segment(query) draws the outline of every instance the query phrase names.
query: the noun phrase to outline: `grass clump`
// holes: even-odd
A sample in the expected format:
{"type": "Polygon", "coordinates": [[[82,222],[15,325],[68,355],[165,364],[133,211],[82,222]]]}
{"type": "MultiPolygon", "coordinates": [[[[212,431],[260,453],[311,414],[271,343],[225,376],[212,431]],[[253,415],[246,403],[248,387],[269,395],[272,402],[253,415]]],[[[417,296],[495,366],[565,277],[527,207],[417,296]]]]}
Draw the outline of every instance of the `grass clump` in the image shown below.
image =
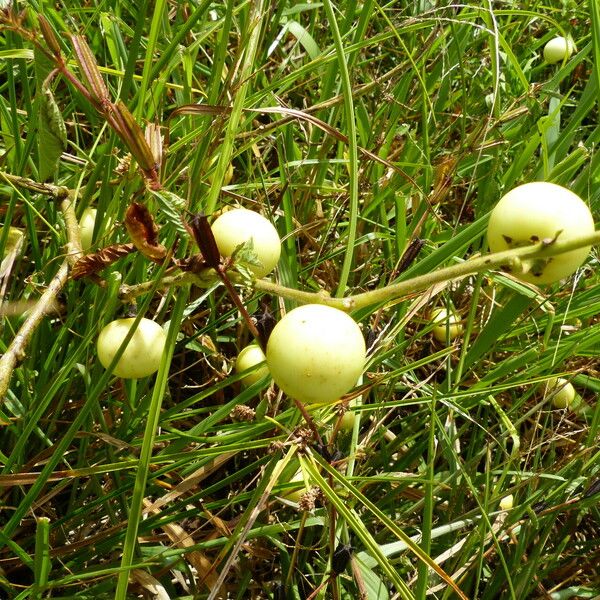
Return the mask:
{"type": "Polygon", "coordinates": [[[0,19],[0,111],[1,277],[0,442],[1,487],[0,588],[6,598],[359,598],[567,598],[600,595],[598,487],[600,302],[597,252],[569,279],[544,287],[524,283],[505,270],[528,253],[564,251],[559,238],[555,249],[523,248],[488,259],[485,231],[490,210],[506,190],[538,179],[563,185],[583,198],[598,221],[598,106],[600,11],[595,4],[504,2],[496,6],[352,2],[108,2],[4,3],[0,19]],[[245,374],[234,371],[237,354],[256,336],[261,344],[284,312],[311,300],[347,310],[362,327],[369,352],[361,384],[331,407],[304,407],[289,400],[264,376],[244,386],[245,374]],[[98,362],[95,339],[107,322],[130,316],[155,320],[166,332],[166,349],[155,377],[120,380],[98,362]],[[282,241],[281,256],[271,279],[253,278],[253,244],[241,245],[227,262],[220,259],[208,223],[231,205],[258,211],[274,225],[282,241]],[[544,390],[558,376],[577,389],[577,410],[555,408],[544,390]],[[554,66],[543,62],[543,46],[558,34],[575,40],[576,53],[554,66]],[[438,307],[458,316],[460,335],[433,336],[430,315],[438,307]],[[82,251],[78,220],[96,210],[89,249],[82,251]],[[301,477],[305,491],[297,502],[289,500],[301,477]]]}

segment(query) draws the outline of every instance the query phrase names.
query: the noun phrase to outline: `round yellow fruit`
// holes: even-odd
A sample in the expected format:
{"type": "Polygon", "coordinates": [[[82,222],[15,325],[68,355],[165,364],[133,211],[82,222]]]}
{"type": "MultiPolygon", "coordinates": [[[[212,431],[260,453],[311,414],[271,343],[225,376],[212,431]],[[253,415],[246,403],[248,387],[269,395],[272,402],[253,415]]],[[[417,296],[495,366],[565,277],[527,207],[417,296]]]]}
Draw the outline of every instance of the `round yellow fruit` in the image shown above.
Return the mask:
{"type": "MultiPolygon", "coordinates": [[[[166,333],[160,325],[149,319],[142,317],[133,335],[116,365],[113,372],[117,376],[123,378],[140,378],[148,376],[154,373],[158,370],[166,344],[166,333]]],[[[104,327],[100,333],[97,343],[98,357],[103,367],[108,368],[129,331],[135,319],[131,318],[124,318],[113,321],[104,327]]]]}
{"type": "Polygon", "coordinates": [[[433,337],[439,342],[446,342],[448,336],[449,340],[453,340],[461,335],[463,331],[462,325],[458,316],[453,312],[448,313],[446,308],[441,307],[433,310],[430,315],[431,321],[435,324],[432,330],[433,337]]]}
{"type": "Polygon", "coordinates": [[[569,381],[563,378],[553,378],[548,380],[546,388],[546,395],[550,397],[553,405],[556,408],[563,409],[571,406],[575,398],[576,394],[574,387],[569,381]]]}
{"type": "Polygon", "coordinates": [[[235,363],[235,369],[237,373],[243,373],[251,369],[253,370],[242,378],[243,385],[247,387],[261,380],[269,374],[269,370],[266,364],[266,357],[262,350],[258,345],[253,343],[248,345],[240,351],[235,363]],[[259,364],[263,364],[258,368],[254,369],[259,364]]]}
{"type": "Polygon", "coordinates": [[[565,58],[568,59],[571,55],[574,49],[574,45],[572,41],[561,36],[557,36],[546,43],[543,52],[545,62],[552,64],[562,62],[565,58]]]}
{"type": "Polygon", "coordinates": [[[296,308],[285,315],[277,324],[270,335],[267,346],[267,365],[276,384],[289,396],[305,403],[333,403],[354,387],[363,370],[366,359],[366,347],[360,328],[350,316],[338,309],[318,304],[310,304],[296,308]]]}
{"type": "Polygon", "coordinates": [[[281,250],[281,242],[278,234],[272,223],[257,212],[241,208],[237,208],[222,213],[214,222],[211,227],[221,256],[230,257],[240,245],[252,240],[253,248],[260,265],[247,264],[248,268],[253,272],[256,277],[264,277],[274,269],[279,259],[281,250]]]}
{"type": "MultiPolygon", "coordinates": [[[[551,244],[553,240],[564,241],[594,233],[594,223],[590,210],[581,198],[564,187],[549,182],[533,182],[516,187],[503,196],[491,212],[487,232],[489,247],[493,253],[545,241],[551,244]]],[[[523,269],[517,269],[512,273],[518,278],[527,282],[539,284],[548,284],[567,277],[576,271],[586,259],[590,251],[589,246],[544,259],[518,261],[523,269]]]]}

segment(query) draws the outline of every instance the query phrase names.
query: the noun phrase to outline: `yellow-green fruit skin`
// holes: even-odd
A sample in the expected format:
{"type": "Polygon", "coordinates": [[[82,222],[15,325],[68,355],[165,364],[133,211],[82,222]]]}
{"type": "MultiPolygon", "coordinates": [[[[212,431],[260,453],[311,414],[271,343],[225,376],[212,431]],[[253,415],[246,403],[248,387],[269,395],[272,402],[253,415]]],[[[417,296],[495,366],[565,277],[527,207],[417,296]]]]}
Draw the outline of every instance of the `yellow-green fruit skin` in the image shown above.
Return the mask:
{"type": "Polygon", "coordinates": [[[563,378],[553,378],[548,381],[546,391],[551,397],[552,404],[555,408],[562,409],[569,407],[575,398],[576,394],[575,390],[572,384],[563,378]]]}
{"type": "Polygon", "coordinates": [[[244,348],[240,352],[236,360],[235,369],[237,373],[242,373],[252,368],[261,363],[264,365],[253,371],[242,378],[243,385],[247,387],[261,380],[270,373],[266,362],[266,358],[261,348],[256,344],[250,344],[244,348]]]}
{"type": "Polygon", "coordinates": [[[573,43],[562,36],[557,36],[546,43],[543,52],[545,62],[549,64],[554,64],[562,61],[566,58],[568,59],[571,55],[573,51],[573,43]]]}
{"type": "Polygon", "coordinates": [[[446,342],[448,336],[450,340],[452,340],[460,336],[463,330],[459,317],[453,312],[448,313],[448,311],[444,308],[440,307],[433,310],[430,316],[431,319],[435,324],[432,330],[432,335],[437,341],[442,343],[446,342]]]}
{"type": "Polygon", "coordinates": [[[366,358],[366,349],[364,339],[360,329],[354,320],[344,312],[332,307],[315,304],[308,304],[292,310],[279,321],[271,333],[267,346],[267,363],[273,379],[282,390],[291,397],[306,403],[333,403],[354,387],[363,370],[366,358]]]}
{"type": "MultiPolygon", "coordinates": [[[[516,187],[503,196],[491,212],[487,232],[489,247],[492,252],[498,252],[543,241],[551,241],[558,235],[557,240],[562,242],[574,238],[592,234],[594,230],[594,223],[590,210],[580,197],[564,187],[549,182],[532,182],[516,187]]],[[[530,261],[529,270],[514,273],[515,276],[524,281],[537,284],[548,284],[570,276],[585,261],[590,251],[590,246],[551,257],[545,260],[530,261]]],[[[524,265],[529,261],[522,261],[524,265]]]]}
{"type": "MultiPolygon", "coordinates": [[[[305,482],[303,473],[301,468],[300,467],[288,481],[290,484],[294,484],[296,485],[278,494],[282,497],[293,502],[298,503],[302,496],[308,491],[305,482]]],[[[281,459],[278,463],[282,463],[283,459],[281,459]]]]}
{"type": "Polygon", "coordinates": [[[265,276],[273,270],[279,260],[281,249],[281,242],[278,234],[272,223],[257,212],[241,208],[237,208],[225,212],[218,217],[211,226],[221,256],[230,257],[241,244],[253,239],[253,249],[261,265],[248,265],[249,269],[253,272],[255,276],[260,278],[265,276]]]}
{"type": "Polygon", "coordinates": [[[80,234],[82,249],[87,252],[92,245],[92,238],[97,214],[97,210],[92,208],[86,208],[81,217],[79,223],[80,234]]]}
{"type": "MultiPolygon", "coordinates": [[[[158,370],[166,344],[166,334],[160,325],[150,319],[142,318],[137,328],[115,367],[113,372],[116,376],[129,379],[146,377],[154,373],[158,370]]],[[[113,359],[135,320],[134,318],[126,318],[113,321],[104,327],[100,333],[97,344],[98,357],[102,365],[107,368],[113,359]]]]}

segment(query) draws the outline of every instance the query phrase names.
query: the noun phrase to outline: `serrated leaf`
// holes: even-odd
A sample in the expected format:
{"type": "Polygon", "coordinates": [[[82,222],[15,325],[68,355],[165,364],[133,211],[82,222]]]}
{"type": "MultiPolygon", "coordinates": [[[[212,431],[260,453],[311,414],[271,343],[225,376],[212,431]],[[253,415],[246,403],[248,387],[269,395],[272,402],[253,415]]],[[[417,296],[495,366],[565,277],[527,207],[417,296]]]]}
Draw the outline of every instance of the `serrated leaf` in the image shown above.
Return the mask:
{"type": "Polygon", "coordinates": [[[67,134],[65,124],[60,111],[51,90],[43,85],[39,95],[38,126],[39,176],[40,180],[44,181],[53,175],[56,171],[59,159],[62,153],[66,150],[67,144],[67,134]]]}
{"type": "Polygon", "coordinates": [[[257,255],[254,249],[253,237],[237,246],[231,256],[234,262],[235,269],[242,277],[246,285],[252,285],[255,275],[251,267],[262,267],[262,264],[257,255]]]}
{"type": "Polygon", "coordinates": [[[254,245],[253,238],[250,238],[237,246],[233,252],[232,257],[235,263],[240,263],[244,265],[249,265],[259,267],[263,266],[254,249],[254,245]]]}
{"type": "Polygon", "coordinates": [[[36,82],[36,90],[38,94],[41,92],[44,82],[54,67],[52,62],[36,45],[33,51],[34,67],[36,82]]]}
{"type": "Polygon", "coordinates": [[[188,232],[182,221],[180,210],[184,209],[186,204],[184,200],[175,194],[163,189],[161,190],[150,190],[151,194],[154,196],[167,220],[181,234],[188,237],[188,232]]]}

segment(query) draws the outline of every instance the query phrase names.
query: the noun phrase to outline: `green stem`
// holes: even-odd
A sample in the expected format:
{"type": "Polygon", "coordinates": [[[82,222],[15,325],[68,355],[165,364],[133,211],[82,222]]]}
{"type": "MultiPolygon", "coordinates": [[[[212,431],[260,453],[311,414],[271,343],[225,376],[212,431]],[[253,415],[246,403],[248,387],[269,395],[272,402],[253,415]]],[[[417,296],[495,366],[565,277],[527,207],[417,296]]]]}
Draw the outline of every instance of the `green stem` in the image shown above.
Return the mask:
{"type": "Polygon", "coordinates": [[[121,560],[121,570],[118,576],[115,594],[115,600],[126,600],[130,569],[134,563],[134,554],[137,543],[138,528],[141,521],[143,502],[146,492],[146,487],[155,440],[157,430],[160,419],[162,402],[165,394],[169,369],[174,350],[176,340],[187,299],[187,294],[178,296],[172,315],[167,340],[167,349],[161,363],[154,386],[139,459],[131,504],[128,517],[128,523],[121,560]]]}
{"type": "Polygon", "coordinates": [[[257,290],[274,294],[286,298],[293,299],[301,303],[316,303],[329,305],[345,311],[351,311],[392,300],[429,287],[434,284],[455,279],[505,266],[511,266],[518,260],[527,260],[546,258],[584,247],[600,244],[600,230],[589,235],[561,242],[557,241],[551,244],[540,243],[520,248],[489,254],[407,280],[378,289],[344,298],[332,298],[326,292],[310,293],[284,287],[267,280],[257,280],[254,285],[257,290]]]}
{"type": "MultiPolygon", "coordinates": [[[[256,290],[272,294],[304,304],[314,303],[328,305],[344,311],[351,311],[396,299],[427,288],[437,283],[458,279],[471,275],[513,265],[516,261],[547,258],[584,247],[600,244],[600,229],[589,235],[564,241],[557,241],[550,244],[542,243],[485,255],[423,275],[374,290],[342,298],[334,298],[326,291],[308,292],[286,287],[266,279],[258,279],[253,283],[256,290]]],[[[205,288],[211,287],[218,279],[215,272],[208,269],[198,274],[188,272],[163,278],[158,285],[162,288],[192,284],[205,288]]],[[[148,283],[132,286],[122,286],[120,293],[121,300],[130,301],[135,297],[150,291],[152,285],[148,283]]],[[[234,276],[229,277],[235,282],[234,276]]]]}
{"type": "Polygon", "coordinates": [[[35,544],[35,550],[34,569],[35,579],[34,590],[31,597],[37,599],[41,599],[44,595],[43,593],[48,583],[48,577],[51,569],[49,541],[50,537],[50,520],[46,517],[39,517],[37,521],[35,544]]]}

